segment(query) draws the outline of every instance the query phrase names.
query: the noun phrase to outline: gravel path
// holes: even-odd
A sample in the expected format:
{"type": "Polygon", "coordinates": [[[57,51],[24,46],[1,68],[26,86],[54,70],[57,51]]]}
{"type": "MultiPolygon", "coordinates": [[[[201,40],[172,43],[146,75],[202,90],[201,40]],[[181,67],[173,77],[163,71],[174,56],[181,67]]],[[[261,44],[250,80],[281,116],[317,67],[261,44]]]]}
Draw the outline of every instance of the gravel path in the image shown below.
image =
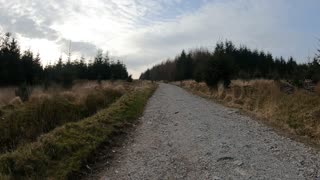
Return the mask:
{"type": "Polygon", "coordinates": [[[320,179],[320,156],[310,148],[302,144],[276,134],[272,129],[261,124],[244,115],[240,115],[235,109],[231,109],[191,94],[176,86],[165,84],[160,84],[158,89],[150,100],[141,119],[141,123],[125,143],[124,147],[116,150],[114,159],[101,175],[100,179],[198,179],[302,179],[320,179]]]}

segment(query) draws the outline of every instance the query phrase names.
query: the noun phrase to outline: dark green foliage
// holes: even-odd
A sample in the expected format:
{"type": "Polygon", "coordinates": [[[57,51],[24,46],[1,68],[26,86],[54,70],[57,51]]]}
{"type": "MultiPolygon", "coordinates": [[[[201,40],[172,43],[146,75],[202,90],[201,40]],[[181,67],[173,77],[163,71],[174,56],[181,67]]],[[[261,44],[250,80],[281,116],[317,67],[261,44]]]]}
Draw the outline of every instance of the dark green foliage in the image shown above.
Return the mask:
{"type": "Polygon", "coordinates": [[[46,67],[41,66],[39,54],[36,56],[29,50],[22,53],[20,52],[20,48],[17,41],[12,37],[10,33],[7,33],[4,37],[0,37],[0,86],[13,85],[18,85],[25,83],[29,85],[40,84],[42,83],[47,88],[52,82],[60,84],[67,88],[72,86],[73,81],[76,79],[105,80],[113,79],[115,80],[119,79],[126,80],[128,76],[127,70],[125,65],[119,61],[115,62],[111,62],[107,52],[104,57],[102,50],[99,50],[93,62],[87,64],[84,58],[71,62],[69,58],[65,64],[61,57],[55,65],[50,65],[46,67]]]}
{"type": "Polygon", "coordinates": [[[129,75],[126,81],[129,82],[133,82],[132,75],[129,75]]]}
{"type": "Polygon", "coordinates": [[[308,78],[313,80],[316,84],[320,79],[320,62],[319,64],[320,59],[314,58],[314,59],[310,64],[309,62],[309,66],[307,74],[308,78]]]}
{"type": "Polygon", "coordinates": [[[192,61],[191,54],[189,54],[187,55],[184,50],[183,50],[180,56],[177,57],[176,62],[176,69],[175,80],[178,81],[189,79],[192,79],[193,71],[192,61]]]}
{"type": "Polygon", "coordinates": [[[212,53],[205,49],[199,49],[191,51],[187,53],[184,51],[178,56],[174,60],[159,64],[141,74],[140,79],[155,80],[180,81],[181,80],[192,79],[198,82],[205,81],[210,86],[216,86],[218,82],[223,82],[227,87],[231,79],[250,79],[261,78],[278,80],[282,79],[286,79],[292,82],[301,82],[308,78],[316,82],[320,81],[320,55],[316,55],[313,62],[304,64],[297,64],[295,60],[291,57],[287,61],[282,57],[278,58],[274,58],[271,54],[256,50],[252,50],[244,46],[235,47],[231,41],[227,41],[224,43],[217,43],[215,50],[212,53]]]}
{"type": "Polygon", "coordinates": [[[193,79],[197,81],[198,82],[204,81],[206,76],[206,72],[208,67],[207,65],[209,62],[211,58],[211,55],[209,51],[205,49],[201,49],[191,52],[192,56],[194,69],[193,74],[193,79]]]}
{"type": "Polygon", "coordinates": [[[303,81],[298,79],[296,79],[292,81],[291,84],[295,86],[295,87],[302,88],[303,86],[303,81]]]}
{"type": "Polygon", "coordinates": [[[228,87],[230,83],[232,72],[232,67],[231,65],[232,57],[231,57],[227,55],[222,54],[214,56],[213,56],[211,60],[209,61],[205,76],[205,81],[208,86],[213,87],[217,87],[217,86],[219,82],[223,82],[226,88],[227,87],[228,87]]]}
{"type": "Polygon", "coordinates": [[[153,80],[163,80],[174,81],[176,78],[176,66],[175,61],[169,61],[169,60],[165,62],[155,66],[150,70],[150,69],[141,74],[140,79],[153,80]]]}
{"type": "Polygon", "coordinates": [[[26,83],[21,84],[18,88],[18,89],[15,90],[15,95],[21,98],[22,101],[27,101],[29,98],[32,92],[32,89],[29,87],[28,87],[26,83]]]}
{"type": "Polygon", "coordinates": [[[125,80],[128,78],[128,73],[125,65],[118,60],[118,62],[110,61],[107,53],[103,58],[103,51],[99,50],[93,62],[86,64],[84,58],[78,61],[63,63],[61,57],[57,64],[52,66],[47,66],[44,70],[45,78],[45,82],[54,82],[59,84],[63,84],[66,87],[70,87],[75,79],[82,79],[97,80],[99,84],[104,80],[120,80],[118,79],[125,80]]]}
{"type": "Polygon", "coordinates": [[[115,64],[113,61],[110,65],[111,80],[112,79],[114,80],[119,79],[125,79],[123,80],[127,79],[128,75],[128,73],[126,69],[126,66],[118,60],[115,64]]]}
{"type": "Polygon", "coordinates": [[[224,44],[218,44],[213,55],[209,61],[208,62],[206,70],[205,79],[206,84],[211,87],[217,87],[217,86],[219,82],[223,82],[224,86],[227,87],[229,86],[231,78],[233,74],[233,70],[234,58],[232,55],[234,53],[235,49],[231,42],[226,42],[226,46],[224,50],[224,44]]]}
{"type": "Polygon", "coordinates": [[[20,50],[18,46],[17,41],[13,38],[11,38],[11,34],[9,33],[8,32],[2,40],[0,46],[0,84],[6,85],[9,84],[17,84],[24,81],[23,80],[22,64],[20,62],[20,50]]]}

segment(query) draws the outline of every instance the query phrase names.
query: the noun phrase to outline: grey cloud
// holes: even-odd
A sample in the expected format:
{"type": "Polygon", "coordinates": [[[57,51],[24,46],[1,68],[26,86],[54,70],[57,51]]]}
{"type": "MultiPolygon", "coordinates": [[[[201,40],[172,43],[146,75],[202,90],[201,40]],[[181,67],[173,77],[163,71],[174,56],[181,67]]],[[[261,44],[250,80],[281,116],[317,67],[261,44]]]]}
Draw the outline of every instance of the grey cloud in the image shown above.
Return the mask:
{"type": "Polygon", "coordinates": [[[71,42],[71,53],[74,53],[82,55],[87,57],[91,57],[95,55],[96,54],[98,50],[97,46],[89,42],[73,41],[71,41],[66,39],[62,39],[57,42],[60,46],[64,53],[65,52],[67,54],[69,50],[69,46],[71,42]]]}
{"type": "MultiPolygon", "coordinates": [[[[137,33],[129,41],[133,47],[141,47],[141,52],[156,51],[152,54],[159,54],[158,59],[164,59],[169,55],[173,56],[183,49],[204,46],[214,46],[217,41],[228,39],[233,41],[237,44],[243,44],[247,45],[251,48],[263,49],[271,52],[278,56],[282,55],[286,56],[290,55],[284,47],[289,46],[291,47],[300,42],[299,33],[291,30],[287,27],[283,25],[287,20],[289,13],[282,1],[255,1],[251,0],[245,1],[238,0],[222,3],[209,3],[197,12],[189,15],[184,16],[174,22],[159,24],[137,33]]],[[[293,52],[293,55],[299,58],[303,58],[301,52],[293,52]]]]}
{"type": "Polygon", "coordinates": [[[72,50],[73,51],[77,52],[85,56],[89,56],[90,57],[94,56],[97,52],[98,50],[97,46],[91,43],[85,42],[72,42],[71,46],[72,50]]]}
{"type": "MultiPolygon", "coordinates": [[[[55,23],[61,23],[65,17],[71,16],[73,12],[74,13],[78,13],[84,10],[82,6],[82,10],[77,3],[75,3],[68,1],[50,1],[36,0],[23,2],[18,1],[15,3],[5,5],[0,0],[0,25],[3,30],[19,34],[25,37],[30,38],[46,39],[52,41],[56,42],[60,47],[63,52],[67,52],[69,44],[69,40],[64,38],[55,30],[50,27],[55,23]]],[[[72,51],[78,54],[81,54],[85,56],[92,56],[97,52],[97,48],[94,44],[87,42],[72,42],[72,51]]]]}
{"type": "Polygon", "coordinates": [[[38,38],[42,39],[42,38],[50,40],[54,40],[58,38],[58,33],[54,30],[45,26],[41,26],[36,24],[35,21],[29,18],[24,16],[25,17],[21,17],[14,19],[16,21],[9,26],[7,30],[18,33],[26,37],[33,38],[38,38]]]}
{"type": "Polygon", "coordinates": [[[55,30],[51,29],[48,25],[53,15],[48,12],[45,17],[40,14],[34,15],[32,11],[35,10],[39,10],[41,9],[40,5],[38,8],[31,8],[33,4],[20,4],[15,8],[8,5],[6,6],[0,3],[0,24],[5,31],[9,31],[15,33],[21,34],[23,36],[30,38],[44,38],[50,40],[54,40],[58,38],[58,34],[55,30]],[[40,23],[36,22],[37,17],[42,17],[44,20],[40,23]]]}
{"type": "Polygon", "coordinates": [[[72,16],[77,13],[86,13],[85,8],[87,7],[80,7],[79,3],[72,1],[63,0],[55,1],[51,1],[35,0],[29,1],[11,0],[11,2],[0,1],[0,24],[5,30],[20,34],[28,38],[40,38],[51,40],[57,40],[60,36],[58,32],[50,27],[54,24],[59,24],[63,23],[64,19],[72,16]]]}
{"type": "MultiPolygon", "coordinates": [[[[138,55],[131,55],[127,56],[121,56],[117,59],[119,59],[123,60],[128,67],[133,68],[137,68],[143,66],[149,66],[155,64],[153,63],[157,63],[157,60],[158,56],[152,55],[148,56],[138,55]]],[[[159,59],[158,62],[160,62],[159,59]]]]}

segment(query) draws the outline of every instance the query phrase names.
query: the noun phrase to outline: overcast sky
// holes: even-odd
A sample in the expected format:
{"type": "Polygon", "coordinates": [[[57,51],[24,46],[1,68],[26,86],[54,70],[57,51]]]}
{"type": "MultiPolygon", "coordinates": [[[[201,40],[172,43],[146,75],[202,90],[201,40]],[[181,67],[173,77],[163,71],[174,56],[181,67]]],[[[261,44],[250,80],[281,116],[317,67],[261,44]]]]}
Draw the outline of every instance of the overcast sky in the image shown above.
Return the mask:
{"type": "Polygon", "coordinates": [[[70,40],[73,58],[83,55],[87,57],[93,57],[99,48],[109,51],[110,56],[119,58],[127,65],[129,72],[136,78],[147,68],[168,58],[173,57],[183,49],[202,47],[213,48],[217,41],[226,39],[231,40],[237,45],[244,44],[251,48],[263,49],[272,53],[276,56],[293,56],[300,62],[306,62],[308,56],[313,56],[318,44],[317,40],[320,36],[320,0],[314,0],[22,0],[0,0],[0,33],[10,31],[19,39],[22,49],[30,49],[41,54],[43,65],[56,62],[60,55],[66,55],[70,40]]]}

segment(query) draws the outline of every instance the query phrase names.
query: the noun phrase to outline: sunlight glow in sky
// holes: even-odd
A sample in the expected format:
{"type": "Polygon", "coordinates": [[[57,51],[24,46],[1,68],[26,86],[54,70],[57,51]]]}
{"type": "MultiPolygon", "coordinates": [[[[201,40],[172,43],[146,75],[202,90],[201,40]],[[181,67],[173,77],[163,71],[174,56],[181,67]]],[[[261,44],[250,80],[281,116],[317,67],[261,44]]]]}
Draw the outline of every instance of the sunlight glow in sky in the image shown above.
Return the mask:
{"type": "Polygon", "coordinates": [[[320,36],[320,10],[320,1],[316,0],[303,1],[299,0],[89,0],[57,0],[53,1],[33,0],[0,0],[0,32],[10,31],[18,38],[23,49],[31,49],[36,53],[40,53],[44,65],[56,62],[60,56],[66,57],[69,42],[72,41],[72,54],[74,59],[82,55],[88,58],[92,58],[99,48],[109,52],[113,57],[124,61],[130,72],[136,78],[147,68],[168,58],[173,57],[183,49],[202,47],[212,48],[218,40],[232,40],[237,45],[244,44],[252,48],[264,49],[271,52],[276,56],[294,56],[298,62],[306,62],[308,56],[313,56],[318,44],[317,40],[320,36]]]}

